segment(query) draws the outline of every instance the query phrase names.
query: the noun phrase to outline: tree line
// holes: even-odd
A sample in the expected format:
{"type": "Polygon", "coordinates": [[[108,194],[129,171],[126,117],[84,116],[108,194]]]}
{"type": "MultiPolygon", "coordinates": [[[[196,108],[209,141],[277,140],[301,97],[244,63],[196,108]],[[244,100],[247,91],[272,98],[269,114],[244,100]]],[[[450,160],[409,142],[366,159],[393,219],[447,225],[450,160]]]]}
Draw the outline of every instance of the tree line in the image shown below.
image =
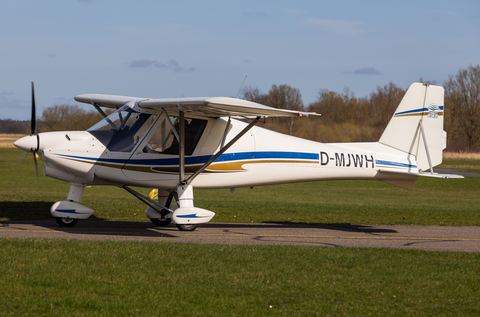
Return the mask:
{"type": "MultiPolygon", "coordinates": [[[[74,131],[85,130],[92,126],[103,118],[96,110],[87,111],[77,105],[55,105],[44,109],[41,117],[37,119],[36,126],[36,132],[63,131],[74,131]]],[[[15,134],[30,134],[31,130],[31,126],[30,121],[21,121],[8,119],[6,120],[0,120],[0,133],[15,134]]]]}
{"type": "MultiPolygon", "coordinates": [[[[358,98],[347,88],[341,93],[336,92],[325,89],[320,89],[316,100],[307,106],[304,106],[299,89],[285,85],[273,85],[269,92],[264,94],[254,87],[246,87],[243,91],[243,98],[252,101],[278,108],[316,112],[322,114],[321,118],[316,117],[308,120],[300,118],[278,118],[265,121],[264,127],[280,132],[320,142],[377,142],[407,90],[391,82],[383,86],[379,86],[366,97],[358,98]]],[[[443,84],[445,91],[445,106],[444,129],[448,135],[447,150],[452,151],[475,152],[480,151],[480,65],[471,65],[465,69],[460,69],[455,75],[451,75],[443,84]]],[[[424,82],[420,77],[419,81],[428,84],[432,82],[424,82]]]]}
{"type": "MultiPolygon", "coordinates": [[[[316,100],[308,105],[304,105],[299,89],[285,84],[281,85],[273,85],[267,93],[263,93],[256,87],[244,87],[241,98],[276,108],[316,112],[322,114],[322,118],[314,117],[307,120],[302,118],[276,118],[266,119],[261,125],[272,130],[320,142],[374,142],[378,140],[405,93],[404,89],[391,82],[383,86],[379,86],[366,97],[358,98],[347,88],[340,93],[324,89],[320,89],[316,100]]],[[[448,133],[447,150],[452,151],[476,152],[480,151],[480,65],[470,66],[465,69],[460,69],[455,75],[451,75],[443,84],[445,91],[445,107],[444,128],[448,133]]],[[[72,130],[85,130],[100,120],[102,116],[94,110],[87,111],[75,105],[56,105],[45,109],[37,122],[37,132],[72,130]]],[[[0,120],[0,133],[9,133],[30,134],[30,121],[0,120]]]]}

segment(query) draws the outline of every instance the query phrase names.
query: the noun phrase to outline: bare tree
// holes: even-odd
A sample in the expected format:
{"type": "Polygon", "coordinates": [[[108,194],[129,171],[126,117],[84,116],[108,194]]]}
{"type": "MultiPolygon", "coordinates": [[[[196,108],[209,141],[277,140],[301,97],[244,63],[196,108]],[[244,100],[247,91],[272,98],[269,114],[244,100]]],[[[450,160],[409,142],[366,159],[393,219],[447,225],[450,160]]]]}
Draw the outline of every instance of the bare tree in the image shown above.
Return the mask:
{"type": "Polygon", "coordinates": [[[394,83],[390,82],[388,84],[382,87],[377,85],[377,91],[370,93],[369,104],[370,111],[369,115],[371,119],[370,118],[370,123],[374,126],[378,127],[379,131],[383,131],[387,125],[401,101],[405,94],[405,90],[397,86],[394,83]]]}
{"type": "MultiPolygon", "coordinates": [[[[265,105],[277,108],[284,109],[302,111],[304,110],[304,106],[301,94],[299,90],[288,85],[273,85],[269,92],[264,98],[264,103],[265,105]]],[[[298,128],[298,123],[297,118],[280,118],[276,121],[280,124],[286,127],[286,129],[291,136],[298,128]]]]}
{"type": "Polygon", "coordinates": [[[338,93],[324,89],[320,89],[318,93],[317,101],[309,105],[309,111],[320,113],[325,118],[328,123],[340,122],[340,118],[339,118],[345,107],[344,102],[344,98],[338,93]]]}
{"type": "Polygon", "coordinates": [[[30,132],[30,122],[28,121],[17,121],[9,119],[4,120],[0,119],[0,133],[13,134],[29,134],[30,132]]]}
{"type": "Polygon", "coordinates": [[[250,86],[248,86],[242,89],[242,99],[258,103],[263,104],[266,95],[260,92],[260,90],[256,87],[254,88],[250,86]]]}
{"type": "Polygon", "coordinates": [[[418,82],[430,85],[437,85],[437,81],[433,80],[424,80],[423,77],[420,77],[418,81],[418,82]]]}
{"type": "Polygon", "coordinates": [[[265,97],[265,103],[272,107],[283,109],[302,111],[304,107],[301,94],[299,89],[284,84],[279,86],[273,85],[269,92],[265,97]]]}
{"type": "Polygon", "coordinates": [[[471,65],[465,69],[460,69],[455,76],[450,75],[448,80],[444,81],[445,95],[445,124],[451,138],[459,141],[463,139],[466,143],[469,150],[473,150],[480,138],[480,64],[475,66],[471,65]]]}
{"type": "Polygon", "coordinates": [[[42,132],[49,131],[62,131],[85,130],[87,129],[102,119],[102,116],[94,110],[88,112],[76,105],[54,105],[56,106],[49,107],[43,110],[41,119],[42,125],[42,132]]]}
{"type": "Polygon", "coordinates": [[[357,124],[358,123],[364,123],[366,116],[365,110],[366,108],[367,100],[363,98],[356,98],[354,94],[347,86],[342,94],[324,89],[319,90],[317,100],[313,103],[309,105],[309,111],[313,111],[322,114],[326,119],[327,124],[330,123],[339,123],[348,122],[357,124]]]}
{"type": "Polygon", "coordinates": [[[365,98],[356,98],[354,94],[349,88],[345,88],[343,93],[339,93],[323,89],[319,90],[317,101],[309,105],[309,111],[313,111],[322,114],[321,124],[316,129],[315,138],[323,142],[341,142],[364,141],[372,141],[372,133],[373,129],[368,125],[369,113],[369,101],[365,98]]]}

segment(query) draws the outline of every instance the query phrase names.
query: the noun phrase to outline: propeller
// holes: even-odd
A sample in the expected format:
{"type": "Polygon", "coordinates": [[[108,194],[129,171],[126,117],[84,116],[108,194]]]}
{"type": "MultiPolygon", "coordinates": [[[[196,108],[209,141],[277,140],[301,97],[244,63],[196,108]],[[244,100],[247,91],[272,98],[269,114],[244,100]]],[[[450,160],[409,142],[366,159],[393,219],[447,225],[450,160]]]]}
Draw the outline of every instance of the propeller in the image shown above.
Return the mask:
{"type": "Polygon", "coordinates": [[[37,147],[33,150],[33,154],[36,172],[37,184],[38,186],[39,178],[38,167],[37,160],[36,158],[40,143],[39,136],[38,134],[35,134],[36,122],[36,107],[35,102],[34,85],[33,81],[31,82],[32,88],[32,97],[31,118],[31,136],[36,135],[37,143],[37,147]]]}
{"type": "Polygon", "coordinates": [[[35,99],[34,88],[34,84],[32,80],[31,84],[32,94],[32,98],[31,117],[31,135],[33,135],[35,134],[36,120],[36,112],[35,99]]]}
{"type": "Polygon", "coordinates": [[[31,120],[31,135],[22,138],[14,142],[14,145],[18,148],[26,152],[31,152],[33,153],[36,172],[37,182],[38,186],[39,179],[37,158],[37,154],[39,150],[40,143],[40,139],[38,134],[36,134],[36,107],[35,103],[34,82],[31,83],[32,95],[31,120]]]}

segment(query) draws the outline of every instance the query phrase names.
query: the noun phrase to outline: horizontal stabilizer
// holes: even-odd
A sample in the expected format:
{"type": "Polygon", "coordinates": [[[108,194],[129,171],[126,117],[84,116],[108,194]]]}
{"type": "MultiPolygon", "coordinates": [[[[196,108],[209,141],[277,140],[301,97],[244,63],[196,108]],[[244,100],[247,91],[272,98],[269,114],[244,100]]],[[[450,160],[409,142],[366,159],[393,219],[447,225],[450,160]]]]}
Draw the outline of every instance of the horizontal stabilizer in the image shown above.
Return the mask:
{"type": "Polygon", "coordinates": [[[403,188],[409,190],[414,190],[416,180],[420,177],[427,177],[447,179],[452,178],[465,178],[461,175],[449,174],[442,174],[426,172],[420,173],[414,173],[402,171],[398,171],[386,170],[380,169],[378,174],[377,179],[385,183],[403,188]]]}
{"type": "Polygon", "coordinates": [[[428,172],[424,172],[418,175],[426,177],[440,178],[447,179],[453,178],[460,179],[465,177],[461,175],[451,174],[442,174],[434,173],[432,174],[428,172]]]}
{"type": "Polygon", "coordinates": [[[382,173],[387,173],[401,175],[405,175],[415,177],[421,176],[425,177],[440,178],[446,179],[453,178],[463,178],[465,177],[461,175],[451,174],[443,174],[433,173],[433,174],[429,172],[415,173],[400,171],[395,171],[380,169],[379,172],[382,173]]]}
{"type": "Polygon", "coordinates": [[[376,179],[388,184],[392,185],[409,190],[414,190],[416,181],[421,174],[403,171],[393,170],[388,170],[380,169],[376,177],[376,179]]]}

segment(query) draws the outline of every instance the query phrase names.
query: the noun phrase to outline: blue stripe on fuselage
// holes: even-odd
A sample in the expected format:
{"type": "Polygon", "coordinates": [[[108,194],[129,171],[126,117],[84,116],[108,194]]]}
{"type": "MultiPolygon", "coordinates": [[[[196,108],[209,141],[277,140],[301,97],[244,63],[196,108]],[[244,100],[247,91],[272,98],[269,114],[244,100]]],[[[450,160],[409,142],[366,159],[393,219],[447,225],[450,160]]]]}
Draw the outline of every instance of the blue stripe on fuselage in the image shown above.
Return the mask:
{"type": "MultiPolygon", "coordinates": [[[[319,160],[319,153],[289,152],[275,152],[265,151],[263,152],[243,152],[222,154],[215,162],[230,162],[249,159],[248,160],[256,159],[260,160],[265,159],[290,159],[319,160]]],[[[159,166],[176,166],[180,163],[178,158],[139,159],[130,159],[94,158],[81,156],[63,155],[58,155],[63,157],[91,161],[95,163],[105,163],[124,164],[128,163],[134,165],[159,166]]],[[[392,167],[417,168],[417,166],[412,164],[403,163],[381,160],[375,160],[375,165],[384,165],[392,167]]],[[[188,165],[203,164],[209,160],[212,156],[208,155],[203,156],[186,157],[184,162],[188,165]]]]}
{"type": "MultiPolygon", "coordinates": [[[[259,159],[257,160],[266,159],[292,159],[315,160],[319,160],[319,153],[288,152],[239,152],[237,153],[231,153],[223,154],[214,161],[217,162],[229,162],[248,159],[259,159]]],[[[79,156],[65,155],[58,155],[67,158],[77,159],[91,161],[95,163],[105,163],[124,164],[128,163],[134,165],[142,165],[151,166],[155,165],[168,166],[170,165],[175,166],[179,164],[179,157],[173,158],[143,159],[130,159],[95,158],[79,156]]],[[[206,162],[213,156],[209,155],[204,156],[188,157],[185,158],[185,164],[190,165],[207,163],[206,162]]]]}
{"type": "Polygon", "coordinates": [[[381,160],[377,160],[375,161],[376,165],[384,165],[392,167],[396,167],[413,168],[417,168],[417,166],[415,165],[403,163],[395,162],[381,160]]]}

